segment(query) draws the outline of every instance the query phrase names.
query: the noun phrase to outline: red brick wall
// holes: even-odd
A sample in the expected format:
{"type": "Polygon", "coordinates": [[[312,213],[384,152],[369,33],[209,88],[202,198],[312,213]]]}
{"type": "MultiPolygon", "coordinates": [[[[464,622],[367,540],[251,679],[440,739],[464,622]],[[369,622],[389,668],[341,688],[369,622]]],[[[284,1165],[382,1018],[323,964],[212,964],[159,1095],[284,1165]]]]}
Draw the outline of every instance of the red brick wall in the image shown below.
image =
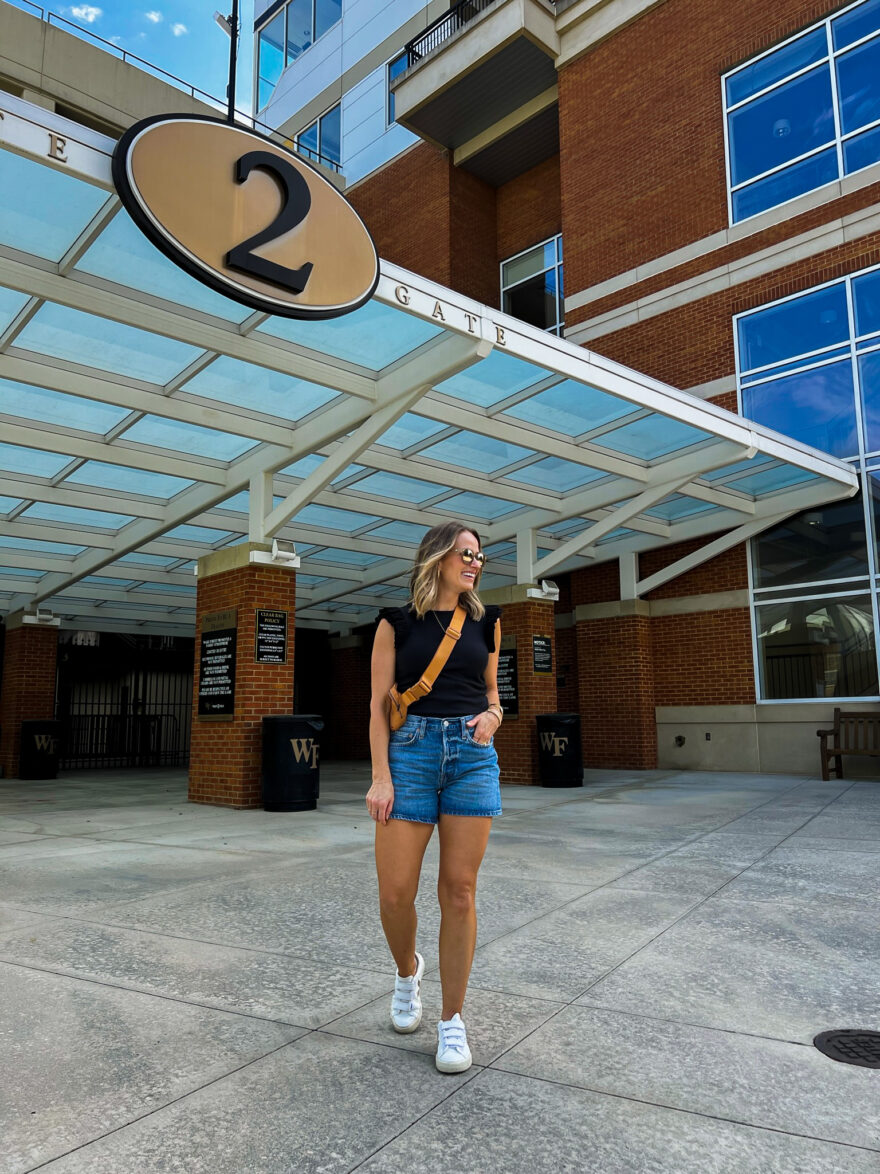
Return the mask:
{"type": "Polygon", "coordinates": [[[370,670],[372,638],[362,637],[360,647],[332,648],[330,653],[332,686],[325,718],[325,729],[322,741],[322,756],[329,760],[362,760],[370,758],[369,730],[371,693],[370,670]]]}
{"type": "MultiPolygon", "coordinates": [[[[874,233],[705,298],[691,302],[618,331],[605,334],[591,341],[590,348],[615,360],[680,388],[695,386],[733,373],[735,369],[732,319],[734,315],[880,263],[880,233],[874,233]]],[[[588,315],[578,309],[569,318],[580,320],[588,315]]]]}
{"type": "MultiPolygon", "coordinates": [[[[648,600],[670,598],[744,589],[748,587],[748,579],[745,544],[741,544],[702,564],[683,575],[671,580],[646,596],[648,600]]],[[[661,548],[641,554],[639,558],[639,573],[642,580],[705,545],[712,538],[705,538],[661,548]]]]}
{"type": "Polygon", "coordinates": [[[497,189],[497,252],[499,261],[514,255],[537,243],[559,233],[562,227],[560,188],[560,160],[557,154],[497,189]]]}
{"type": "Polygon", "coordinates": [[[655,705],[729,705],[754,703],[755,696],[749,613],[747,607],[669,616],[652,616],[651,621],[655,705]]]}
{"type": "Polygon", "coordinates": [[[386,167],[348,190],[346,196],[363,218],[375,241],[379,256],[447,286],[451,284],[450,224],[450,164],[446,153],[421,142],[386,167]]]}
{"type": "Polygon", "coordinates": [[[188,797],[194,802],[241,807],[261,806],[261,772],[262,716],[293,713],[295,574],[289,570],[272,566],[248,565],[198,580],[192,734],[188,797]],[[232,720],[206,720],[197,716],[201,625],[204,615],[237,607],[237,644],[234,716],[232,720]],[[255,664],[255,611],[258,607],[288,611],[288,660],[286,665],[255,664]]]}
{"type": "Polygon", "coordinates": [[[542,601],[530,601],[505,605],[502,609],[502,636],[516,635],[519,700],[519,715],[515,718],[506,718],[495,739],[500,765],[502,783],[530,784],[539,782],[535,714],[557,712],[556,676],[536,676],[533,672],[532,635],[546,635],[553,639],[554,670],[558,664],[558,647],[556,642],[553,605],[542,601]]]}
{"type": "Polygon", "coordinates": [[[578,656],[579,693],[585,767],[650,769],[656,766],[656,737],[653,654],[650,617],[627,616],[583,621],[576,624],[578,656]]]}
{"type": "Polygon", "coordinates": [[[496,190],[461,167],[455,167],[444,153],[426,144],[419,144],[346,192],[372,233],[380,256],[496,308],[500,300],[499,262],[561,231],[559,156],[551,158],[496,190]]]}
{"type": "Polygon", "coordinates": [[[6,632],[2,682],[0,689],[0,764],[3,770],[3,777],[17,777],[19,767],[21,722],[25,720],[52,720],[55,715],[55,702],[58,628],[27,625],[6,632]]]}
{"type": "Polygon", "coordinates": [[[568,292],[577,291],[727,227],[725,164],[720,75],[741,61],[828,14],[833,5],[815,0],[787,0],[782,4],[751,0],[726,5],[717,0],[667,0],[568,66],[559,73],[559,110],[563,233],[565,241],[568,292]]]}
{"type": "Polygon", "coordinates": [[[571,606],[576,607],[580,605],[620,600],[620,585],[619,566],[617,560],[612,560],[593,567],[582,568],[572,572],[569,577],[571,606]]]}

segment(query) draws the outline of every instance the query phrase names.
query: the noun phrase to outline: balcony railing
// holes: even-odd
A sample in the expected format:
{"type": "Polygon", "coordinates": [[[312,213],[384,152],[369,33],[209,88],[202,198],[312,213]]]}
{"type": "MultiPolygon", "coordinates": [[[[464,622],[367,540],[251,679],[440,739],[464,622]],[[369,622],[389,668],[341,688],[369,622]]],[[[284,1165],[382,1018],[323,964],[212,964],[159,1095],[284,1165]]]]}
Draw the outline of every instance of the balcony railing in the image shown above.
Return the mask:
{"type": "MultiPolygon", "coordinates": [[[[416,37],[404,45],[407,56],[407,68],[411,67],[451,37],[483,11],[495,4],[498,0],[459,0],[449,10],[434,21],[416,37]]],[[[557,0],[550,0],[554,5],[557,0]]]]}

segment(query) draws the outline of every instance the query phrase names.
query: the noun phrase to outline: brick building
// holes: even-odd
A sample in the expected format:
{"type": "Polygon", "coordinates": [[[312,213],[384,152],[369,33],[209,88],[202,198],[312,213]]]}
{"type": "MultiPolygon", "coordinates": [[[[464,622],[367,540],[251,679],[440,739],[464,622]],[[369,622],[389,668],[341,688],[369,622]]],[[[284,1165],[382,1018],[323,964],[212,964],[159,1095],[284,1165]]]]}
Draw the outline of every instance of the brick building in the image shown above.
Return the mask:
{"type": "MultiPolygon", "coordinates": [[[[366,758],[370,644],[378,607],[404,600],[411,559],[427,525],[462,516],[485,536],[484,599],[501,605],[506,655],[519,706],[497,735],[504,781],[536,782],[535,715],[565,709],[582,714],[584,761],[591,766],[816,771],[815,732],[835,706],[878,702],[874,498],[880,308],[874,214],[880,155],[880,17],[876,0],[831,11],[793,2],[764,9],[631,0],[487,0],[452,6],[371,0],[278,0],[257,9],[255,97],[264,137],[227,127],[242,149],[276,150],[349,219],[358,210],[379,249],[376,284],[356,311],[316,323],[258,310],[172,264],[121,206],[111,160],[124,128],[158,111],[209,114],[212,108],[36,16],[0,5],[0,40],[18,51],[0,60],[0,602],[5,650],[0,698],[0,762],[7,777],[20,769],[22,722],[59,720],[63,766],[183,765],[189,758],[192,800],[236,806],[259,805],[260,725],[266,714],[323,714],[325,757],[366,758]],[[283,629],[283,655],[260,638],[283,629]]],[[[242,243],[231,216],[216,229],[230,247],[242,243]]]]}
{"type": "MultiPolygon", "coordinates": [[[[631,589],[689,554],[695,544],[641,553],[635,570],[609,561],[556,577],[557,703],[582,712],[585,761],[596,766],[678,766],[769,770],[816,769],[815,729],[829,721],[832,707],[878,702],[875,500],[880,436],[873,435],[880,372],[880,253],[880,6],[870,0],[835,6],[803,0],[775,4],[628,0],[502,0],[468,5],[336,4],[332,30],[305,49],[291,49],[262,93],[263,116],[308,147],[323,117],[340,127],[329,148],[384,257],[658,379],[846,459],[863,480],[859,499],[798,514],[754,538],[647,590],[631,589]]],[[[264,61],[268,15],[280,27],[278,3],[257,14],[257,61],[264,61]]]]}

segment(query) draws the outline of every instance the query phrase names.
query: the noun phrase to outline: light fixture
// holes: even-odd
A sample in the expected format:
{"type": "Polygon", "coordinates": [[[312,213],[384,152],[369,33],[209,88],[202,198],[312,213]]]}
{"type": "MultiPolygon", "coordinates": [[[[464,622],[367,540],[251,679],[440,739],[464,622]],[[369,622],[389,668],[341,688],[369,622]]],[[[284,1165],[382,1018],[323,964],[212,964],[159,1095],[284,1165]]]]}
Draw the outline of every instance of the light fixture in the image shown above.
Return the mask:
{"type": "Polygon", "coordinates": [[[772,130],[773,136],[779,138],[787,137],[791,132],[791,125],[788,119],[782,118],[774,122],[772,130]]]}
{"type": "Polygon", "coordinates": [[[531,587],[526,590],[527,598],[555,602],[559,600],[560,592],[557,584],[551,580],[542,579],[539,587],[531,587]]]}
{"type": "Polygon", "coordinates": [[[213,17],[215,22],[228,36],[232,37],[232,24],[230,18],[221,14],[220,12],[215,10],[213,17]]]}

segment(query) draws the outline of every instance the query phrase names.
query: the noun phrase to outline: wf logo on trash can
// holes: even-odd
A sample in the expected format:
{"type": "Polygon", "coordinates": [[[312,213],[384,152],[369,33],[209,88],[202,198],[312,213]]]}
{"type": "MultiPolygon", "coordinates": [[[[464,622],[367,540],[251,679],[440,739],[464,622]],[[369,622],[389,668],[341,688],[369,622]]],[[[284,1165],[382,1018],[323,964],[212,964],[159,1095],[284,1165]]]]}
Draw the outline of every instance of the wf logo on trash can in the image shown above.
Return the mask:
{"type": "Polygon", "coordinates": [[[48,754],[55,755],[57,751],[57,739],[54,735],[47,733],[39,733],[34,736],[35,747],[39,752],[48,754]]]}
{"type": "Polygon", "coordinates": [[[556,733],[546,732],[541,731],[540,736],[541,747],[544,751],[548,751],[552,753],[553,757],[558,758],[564,755],[569,741],[569,737],[563,737],[556,733]]]}
{"type": "Polygon", "coordinates": [[[319,751],[319,741],[313,738],[291,738],[290,742],[296,763],[304,763],[312,769],[316,769],[318,765],[319,751]]]}

